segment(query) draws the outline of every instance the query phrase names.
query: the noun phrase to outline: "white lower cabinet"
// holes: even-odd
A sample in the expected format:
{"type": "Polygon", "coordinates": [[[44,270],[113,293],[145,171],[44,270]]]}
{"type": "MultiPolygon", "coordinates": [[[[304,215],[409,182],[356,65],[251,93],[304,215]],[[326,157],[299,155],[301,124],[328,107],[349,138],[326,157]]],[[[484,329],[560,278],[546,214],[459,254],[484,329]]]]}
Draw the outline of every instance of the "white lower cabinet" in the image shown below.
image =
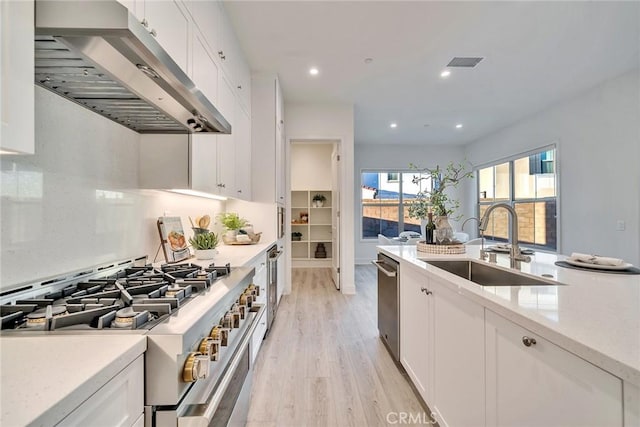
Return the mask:
{"type": "Polygon", "coordinates": [[[139,425],[143,413],[144,397],[144,372],[143,355],[139,357],[129,365],[60,422],[57,426],[134,426],[139,425]]]}
{"type": "Polygon", "coordinates": [[[422,273],[415,271],[411,265],[403,264],[400,269],[400,281],[401,285],[400,296],[400,355],[401,363],[425,402],[431,402],[433,395],[433,314],[433,299],[428,292],[432,292],[429,288],[429,279],[422,273]]]}
{"type": "Polygon", "coordinates": [[[486,310],[486,385],[487,426],[623,426],[622,380],[493,312],[486,310]]]}
{"type": "Polygon", "coordinates": [[[430,407],[441,427],[448,426],[463,426],[467,427],[484,425],[485,412],[484,401],[484,308],[451,290],[439,279],[431,277],[430,282],[430,289],[433,293],[433,358],[434,362],[433,373],[433,402],[430,407]]]}
{"type": "Polygon", "coordinates": [[[439,278],[415,269],[412,265],[403,263],[400,267],[400,307],[401,319],[400,348],[401,362],[415,386],[441,426],[478,426],[484,423],[484,308],[451,291],[439,278]]]}
{"type": "Polygon", "coordinates": [[[264,309],[258,321],[258,325],[254,331],[252,338],[251,345],[251,363],[254,363],[258,353],[260,349],[265,336],[267,327],[266,322],[266,309],[264,309]]]}
{"type": "Polygon", "coordinates": [[[259,294],[257,298],[256,302],[260,304],[266,304],[267,302],[266,298],[267,292],[267,282],[266,259],[266,255],[263,251],[261,254],[262,260],[256,260],[252,265],[255,269],[255,275],[253,279],[253,283],[259,288],[259,294]]]}

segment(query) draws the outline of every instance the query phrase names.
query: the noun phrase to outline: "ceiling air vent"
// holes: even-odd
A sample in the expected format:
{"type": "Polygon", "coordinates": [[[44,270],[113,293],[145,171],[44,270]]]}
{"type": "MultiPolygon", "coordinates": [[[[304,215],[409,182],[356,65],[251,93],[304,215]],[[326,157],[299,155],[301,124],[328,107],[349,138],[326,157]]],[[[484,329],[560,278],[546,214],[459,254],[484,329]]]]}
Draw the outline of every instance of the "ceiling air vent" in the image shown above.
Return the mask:
{"type": "Polygon", "coordinates": [[[484,58],[480,57],[455,57],[448,63],[447,67],[474,67],[484,58]]]}

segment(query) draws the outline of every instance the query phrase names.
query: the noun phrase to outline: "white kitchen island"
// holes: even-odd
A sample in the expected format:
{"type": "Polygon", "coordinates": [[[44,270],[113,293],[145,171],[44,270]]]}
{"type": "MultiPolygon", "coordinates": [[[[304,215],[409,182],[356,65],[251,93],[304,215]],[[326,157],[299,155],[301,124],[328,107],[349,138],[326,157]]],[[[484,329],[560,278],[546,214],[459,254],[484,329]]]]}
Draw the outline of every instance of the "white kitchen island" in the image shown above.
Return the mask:
{"type": "MultiPolygon", "coordinates": [[[[536,426],[540,422],[546,425],[580,423],[577,412],[601,414],[603,420],[615,420],[614,425],[640,425],[640,275],[616,275],[562,268],[553,263],[566,257],[536,252],[531,263],[522,263],[521,272],[534,276],[551,275],[559,284],[555,286],[480,286],[421,260],[478,260],[479,248],[470,246],[465,255],[433,255],[416,251],[416,246],[381,246],[378,250],[400,262],[400,315],[401,361],[415,385],[441,425],[508,425],[524,421],[536,426]],[[602,407],[584,408],[584,402],[602,402],[602,407]],[[464,414],[454,409],[462,406],[468,410],[464,414]],[[541,401],[547,405],[544,411],[537,406],[541,401]]],[[[508,255],[499,255],[497,266],[509,270],[508,255]]],[[[591,418],[591,425],[600,425],[597,419],[591,418]]]]}

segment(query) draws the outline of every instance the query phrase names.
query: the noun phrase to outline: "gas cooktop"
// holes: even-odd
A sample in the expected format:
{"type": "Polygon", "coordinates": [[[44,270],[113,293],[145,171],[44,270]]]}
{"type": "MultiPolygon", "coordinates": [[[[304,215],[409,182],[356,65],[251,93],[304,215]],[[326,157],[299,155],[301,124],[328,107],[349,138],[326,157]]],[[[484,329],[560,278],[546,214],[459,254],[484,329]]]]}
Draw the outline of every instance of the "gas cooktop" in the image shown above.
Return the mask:
{"type": "Polygon", "coordinates": [[[155,268],[150,265],[124,267],[107,274],[98,272],[74,281],[55,279],[42,284],[42,293],[33,297],[34,292],[31,287],[26,298],[16,297],[8,303],[0,305],[1,326],[3,330],[36,331],[75,330],[120,330],[149,329],[167,316],[186,305],[193,296],[206,291],[218,280],[231,272],[230,265],[218,266],[214,264],[204,267],[189,263],[167,264],[155,268]]]}

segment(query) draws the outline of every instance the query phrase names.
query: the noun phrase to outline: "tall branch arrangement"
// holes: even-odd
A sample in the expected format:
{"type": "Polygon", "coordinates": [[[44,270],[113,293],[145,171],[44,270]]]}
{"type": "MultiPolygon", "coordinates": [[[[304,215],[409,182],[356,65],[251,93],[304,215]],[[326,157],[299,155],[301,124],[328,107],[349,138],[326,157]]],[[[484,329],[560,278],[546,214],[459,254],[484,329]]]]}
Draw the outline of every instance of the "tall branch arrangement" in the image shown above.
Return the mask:
{"type": "Polygon", "coordinates": [[[450,162],[445,168],[441,168],[438,164],[435,168],[420,168],[414,164],[410,164],[410,168],[418,173],[411,181],[415,184],[420,184],[424,181],[430,179],[432,188],[423,190],[417,193],[416,198],[411,201],[408,211],[409,217],[413,218],[422,219],[426,218],[429,211],[431,211],[437,216],[451,216],[459,208],[460,204],[459,200],[451,198],[447,193],[448,188],[456,188],[462,180],[473,177],[473,172],[467,172],[465,164],[450,162]]]}

